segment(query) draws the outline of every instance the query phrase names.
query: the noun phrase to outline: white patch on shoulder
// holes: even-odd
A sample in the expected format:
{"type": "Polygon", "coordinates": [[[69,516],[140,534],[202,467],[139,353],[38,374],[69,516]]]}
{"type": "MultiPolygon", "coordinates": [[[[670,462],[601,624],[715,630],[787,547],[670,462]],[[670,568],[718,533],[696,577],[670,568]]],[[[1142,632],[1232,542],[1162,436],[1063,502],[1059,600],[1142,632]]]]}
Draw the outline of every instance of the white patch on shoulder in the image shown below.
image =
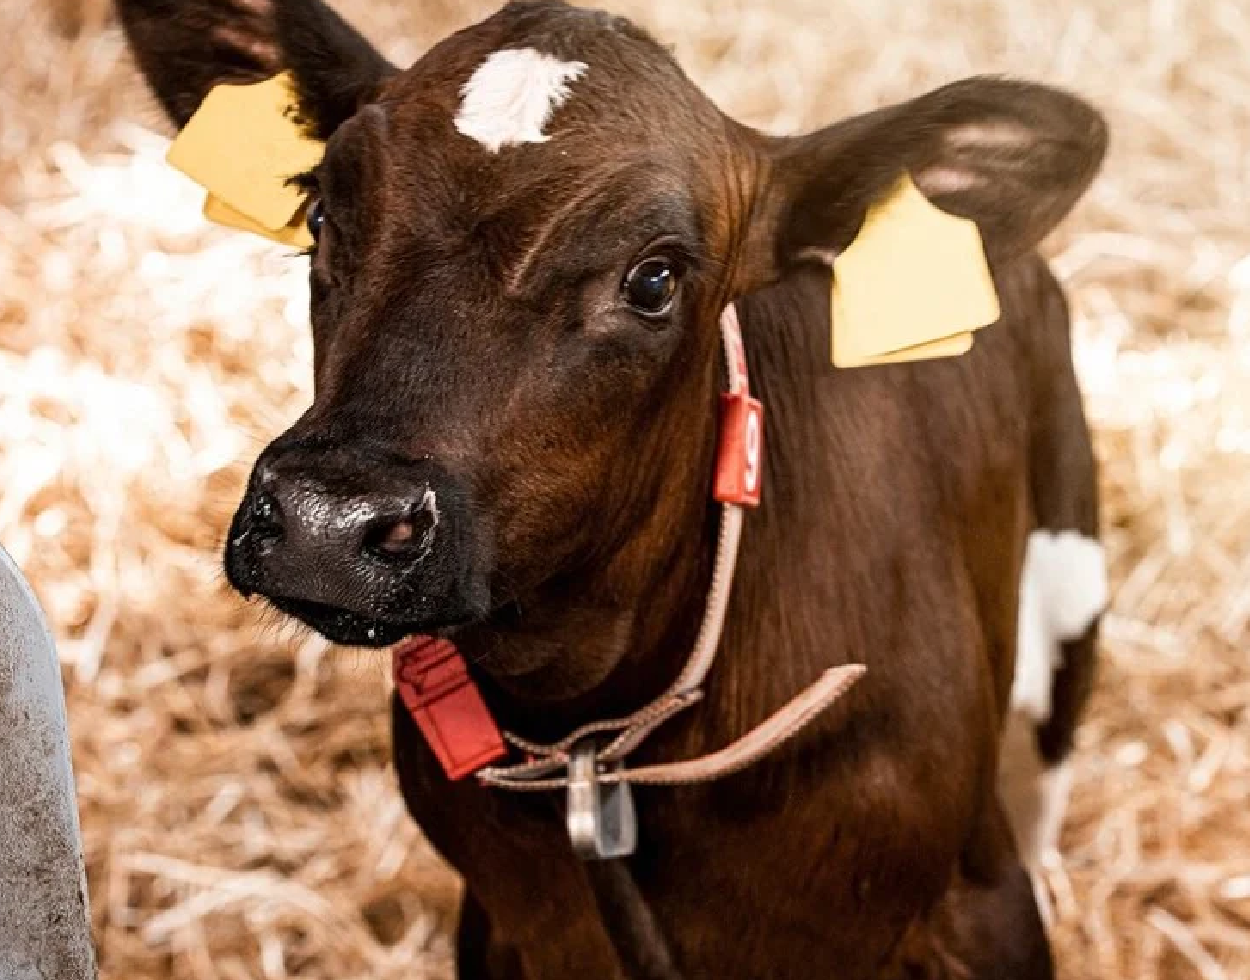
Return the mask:
{"type": "Polygon", "coordinates": [[[1080,638],[1108,604],[1108,586],[1104,551],[1099,543],[1074,531],[1053,532],[1039,529],[1030,535],[1027,544],[1020,590],[1017,660],[1012,692],[1012,705],[1040,723],[1050,719],[1053,673],[1062,663],[1062,644],[1080,638]]]}
{"type": "Polygon", "coordinates": [[[463,100],[454,123],[457,131],[476,140],[492,153],[497,153],[503,146],[545,142],[550,138],[542,132],[555,111],[570,96],[570,83],[581,77],[589,68],[584,62],[565,62],[532,48],[497,50],[476,70],[461,90],[463,100]]]}

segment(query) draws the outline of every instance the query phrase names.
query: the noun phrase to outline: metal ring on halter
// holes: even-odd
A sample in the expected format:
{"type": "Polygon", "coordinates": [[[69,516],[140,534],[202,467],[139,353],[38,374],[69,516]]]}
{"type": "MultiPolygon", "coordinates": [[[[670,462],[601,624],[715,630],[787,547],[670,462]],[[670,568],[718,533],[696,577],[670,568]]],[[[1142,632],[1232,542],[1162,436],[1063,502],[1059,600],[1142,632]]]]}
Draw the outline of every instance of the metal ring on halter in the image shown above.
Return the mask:
{"type": "MultiPolygon", "coordinates": [[[[573,748],[568,768],[567,827],[575,852],[584,860],[603,860],[630,856],[637,846],[637,820],[630,786],[626,781],[601,782],[595,741],[587,740],[573,748]]],[[[618,762],[613,768],[621,768],[618,762]]]]}

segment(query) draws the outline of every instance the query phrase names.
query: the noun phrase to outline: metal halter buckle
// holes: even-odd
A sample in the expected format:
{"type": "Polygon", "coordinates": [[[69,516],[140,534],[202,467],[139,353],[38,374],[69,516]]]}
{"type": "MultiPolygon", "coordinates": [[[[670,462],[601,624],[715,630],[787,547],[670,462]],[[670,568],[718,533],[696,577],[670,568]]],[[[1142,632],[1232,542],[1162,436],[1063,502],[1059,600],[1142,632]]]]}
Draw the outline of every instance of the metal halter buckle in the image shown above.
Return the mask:
{"type": "MultiPolygon", "coordinates": [[[[584,860],[601,860],[627,857],[635,851],[637,844],[637,819],[630,786],[625,781],[601,782],[595,739],[588,739],[572,748],[570,755],[568,789],[567,828],[576,853],[584,860]]],[[[623,767],[620,762],[612,766],[615,772],[623,767]]]]}

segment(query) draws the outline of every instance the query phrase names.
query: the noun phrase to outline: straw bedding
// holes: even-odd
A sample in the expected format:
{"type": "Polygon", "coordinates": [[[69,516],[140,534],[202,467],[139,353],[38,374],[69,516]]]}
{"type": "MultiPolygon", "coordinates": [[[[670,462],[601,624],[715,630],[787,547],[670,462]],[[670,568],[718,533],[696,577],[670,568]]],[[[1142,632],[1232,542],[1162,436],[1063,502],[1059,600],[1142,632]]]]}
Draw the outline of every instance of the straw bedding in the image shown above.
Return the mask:
{"type": "MultiPolygon", "coordinates": [[[[304,262],[272,246],[201,225],[196,191],[162,165],[162,124],[130,68],[102,0],[2,0],[0,79],[0,539],[30,574],[63,648],[96,934],[105,978],[447,978],[457,884],[406,819],[387,768],[386,671],[375,657],[329,650],[228,595],[215,555],[251,455],[308,401],[304,262]]],[[[1090,199],[1047,246],[1075,300],[1078,362],[1099,444],[1116,600],[1107,622],[1102,679],[1081,743],[1062,861],[1049,871],[1064,978],[1238,978],[1250,976],[1250,675],[1244,654],[1250,618],[1250,179],[1250,14],[1240,0],[922,0],[910,3],[867,0],[617,0],[611,5],[655,29],[720,103],[756,125],[791,132],[975,71],[1004,71],[1062,82],[1092,97],[1111,117],[1115,149],[1090,199]]],[[[346,0],[340,4],[401,63],[491,7],[485,2],[346,0]]]]}

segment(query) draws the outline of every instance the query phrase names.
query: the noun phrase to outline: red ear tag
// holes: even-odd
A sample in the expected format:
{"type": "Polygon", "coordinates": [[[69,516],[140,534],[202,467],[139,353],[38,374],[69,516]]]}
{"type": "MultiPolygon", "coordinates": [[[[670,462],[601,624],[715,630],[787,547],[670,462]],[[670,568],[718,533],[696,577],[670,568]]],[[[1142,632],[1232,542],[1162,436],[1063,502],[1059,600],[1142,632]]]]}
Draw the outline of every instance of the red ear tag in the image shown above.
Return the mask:
{"type": "Polygon", "coordinates": [[[759,506],[763,463],[763,404],[743,390],[735,393],[722,393],[720,401],[720,431],[718,455],[713,494],[717,501],[755,508],[759,506]]]}
{"type": "Polygon", "coordinates": [[[414,637],[393,649],[394,682],[399,695],[450,779],[455,782],[506,756],[506,750],[499,729],[469,673],[463,657],[451,641],[432,637],[414,637]]]}

